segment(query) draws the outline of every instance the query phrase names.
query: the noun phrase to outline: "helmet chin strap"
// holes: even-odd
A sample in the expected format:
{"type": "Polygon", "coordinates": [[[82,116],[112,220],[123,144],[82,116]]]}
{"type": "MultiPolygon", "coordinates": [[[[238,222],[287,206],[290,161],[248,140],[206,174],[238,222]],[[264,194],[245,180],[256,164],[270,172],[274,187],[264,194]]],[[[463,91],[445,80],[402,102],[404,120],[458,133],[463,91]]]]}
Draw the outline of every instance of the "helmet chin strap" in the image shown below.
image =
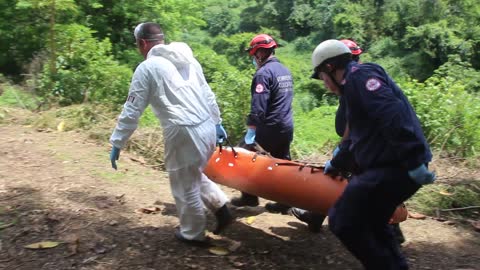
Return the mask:
{"type": "Polygon", "coordinates": [[[334,85],[340,90],[341,88],[341,86],[337,81],[334,75],[335,71],[336,73],[337,68],[332,68],[332,70],[327,72],[325,72],[330,78],[334,85]]]}

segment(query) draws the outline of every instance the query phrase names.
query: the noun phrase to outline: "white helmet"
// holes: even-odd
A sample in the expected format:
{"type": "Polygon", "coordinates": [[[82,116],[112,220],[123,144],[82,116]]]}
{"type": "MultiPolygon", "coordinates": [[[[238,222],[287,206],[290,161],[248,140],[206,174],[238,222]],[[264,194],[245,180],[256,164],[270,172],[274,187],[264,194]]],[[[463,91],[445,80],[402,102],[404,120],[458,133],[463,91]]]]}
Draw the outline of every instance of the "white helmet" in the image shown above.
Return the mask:
{"type": "Polygon", "coordinates": [[[347,53],[351,54],[351,50],[342,42],[334,39],[330,39],[322,42],[317,46],[313,52],[312,57],[312,64],[314,69],[320,65],[326,60],[340,55],[347,54],[347,53]]]}

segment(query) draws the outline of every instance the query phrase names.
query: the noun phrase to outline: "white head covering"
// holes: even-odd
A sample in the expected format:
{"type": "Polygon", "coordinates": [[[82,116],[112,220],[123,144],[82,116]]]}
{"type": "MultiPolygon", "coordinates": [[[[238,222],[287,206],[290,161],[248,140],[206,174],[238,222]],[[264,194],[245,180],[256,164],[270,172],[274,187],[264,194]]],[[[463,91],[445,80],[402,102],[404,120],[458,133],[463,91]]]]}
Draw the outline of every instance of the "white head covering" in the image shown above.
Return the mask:
{"type": "MultiPolygon", "coordinates": [[[[146,37],[142,36],[142,31],[145,23],[140,23],[135,27],[134,34],[135,39],[137,40],[142,37],[144,38],[146,37]]],[[[158,33],[160,34],[149,34],[150,40],[163,40],[164,34],[162,33],[158,33]]]]}
{"type": "Polygon", "coordinates": [[[138,39],[139,35],[139,34],[144,23],[142,23],[138,24],[135,28],[134,33],[135,39],[138,39]]]}

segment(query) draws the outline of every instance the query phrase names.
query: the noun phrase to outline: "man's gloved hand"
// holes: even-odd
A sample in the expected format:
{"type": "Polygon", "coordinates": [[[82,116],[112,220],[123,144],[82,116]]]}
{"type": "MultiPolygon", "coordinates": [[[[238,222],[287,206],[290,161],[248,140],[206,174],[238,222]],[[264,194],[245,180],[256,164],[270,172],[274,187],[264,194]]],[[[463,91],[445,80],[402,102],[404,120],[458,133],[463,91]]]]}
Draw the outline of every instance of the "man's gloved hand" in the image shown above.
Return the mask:
{"type": "Polygon", "coordinates": [[[112,149],[110,153],[110,158],[112,166],[116,171],[117,169],[116,161],[119,159],[120,150],[121,149],[114,146],[112,146],[112,149]]]}
{"type": "Polygon", "coordinates": [[[224,128],[221,124],[217,124],[216,127],[216,138],[217,136],[216,143],[218,144],[222,144],[225,139],[227,138],[227,134],[224,128]]]}
{"type": "Polygon", "coordinates": [[[412,179],[417,183],[421,185],[429,184],[433,183],[436,178],[436,176],[433,172],[429,171],[425,165],[426,164],[422,164],[422,165],[412,170],[408,171],[408,173],[411,179],[412,179]]]}
{"type": "Polygon", "coordinates": [[[333,153],[333,157],[335,157],[340,151],[340,147],[338,146],[334,149],[333,153]]]}
{"type": "Polygon", "coordinates": [[[246,144],[251,145],[249,144],[254,144],[255,141],[256,131],[254,128],[249,128],[248,127],[247,132],[245,136],[245,140],[244,138],[246,144]]]}
{"type": "Polygon", "coordinates": [[[331,160],[330,160],[326,161],[326,162],[324,166],[324,174],[329,174],[334,175],[338,174],[338,170],[331,164],[331,160]]]}

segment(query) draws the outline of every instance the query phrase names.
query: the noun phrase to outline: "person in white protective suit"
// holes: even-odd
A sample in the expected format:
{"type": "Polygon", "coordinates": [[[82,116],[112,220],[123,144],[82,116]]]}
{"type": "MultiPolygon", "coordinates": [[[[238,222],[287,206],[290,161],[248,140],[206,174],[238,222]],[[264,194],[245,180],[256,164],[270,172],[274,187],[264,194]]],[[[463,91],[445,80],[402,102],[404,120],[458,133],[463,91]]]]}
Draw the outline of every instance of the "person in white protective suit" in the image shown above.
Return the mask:
{"type": "Polygon", "coordinates": [[[187,44],[179,42],[164,44],[164,33],[157,23],[141,23],[135,29],[134,34],[138,49],[145,59],[135,70],[126,101],[110,140],[113,146],[110,156],[113,168],[117,169],[116,160],[118,160],[120,151],[137,127],[139,119],[146,107],[150,104],[163,129],[165,148],[165,165],[169,175],[171,188],[180,222],[180,227],[174,232],[177,239],[190,244],[203,245],[209,240],[205,237],[206,220],[205,206],[215,214],[218,224],[213,233],[218,234],[234,220],[226,204],[228,199],[224,192],[202,172],[215,149],[216,143],[221,143],[228,137],[221,123],[220,112],[214,94],[205,79],[201,65],[194,57],[191,49],[187,44]]]}

